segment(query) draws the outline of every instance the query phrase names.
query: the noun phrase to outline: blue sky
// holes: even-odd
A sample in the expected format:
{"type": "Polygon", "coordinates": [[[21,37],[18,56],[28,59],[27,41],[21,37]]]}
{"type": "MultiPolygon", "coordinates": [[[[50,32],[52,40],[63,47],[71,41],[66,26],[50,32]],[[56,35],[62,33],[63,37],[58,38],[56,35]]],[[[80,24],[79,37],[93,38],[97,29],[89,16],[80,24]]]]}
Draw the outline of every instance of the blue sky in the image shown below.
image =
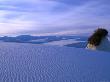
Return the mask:
{"type": "Polygon", "coordinates": [[[110,29],[110,8],[109,3],[110,5],[110,0],[0,0],[0,34],[3,35],[11,35],[28,34],[37,35],[62,34],[79,34],[91,32],[98,27],[103,27],[109,29],[110,29]]]}

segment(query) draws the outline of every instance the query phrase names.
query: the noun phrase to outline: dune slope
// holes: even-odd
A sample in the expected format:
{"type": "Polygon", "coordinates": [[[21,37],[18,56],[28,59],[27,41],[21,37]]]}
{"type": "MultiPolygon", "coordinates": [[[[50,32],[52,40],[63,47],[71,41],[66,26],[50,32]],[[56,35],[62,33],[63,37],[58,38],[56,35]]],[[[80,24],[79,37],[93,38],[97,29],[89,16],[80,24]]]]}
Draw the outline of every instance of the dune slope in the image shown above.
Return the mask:
{"type": "Polygon", "coordinates": [[[101,52],[95,51],[95,52],[87,50],[82,49],[70,48],[66,47],[48,46],[44,46],[31,44],[9,43],[0,43],[0,82],[110,82],[110,53],[101,52]]]}

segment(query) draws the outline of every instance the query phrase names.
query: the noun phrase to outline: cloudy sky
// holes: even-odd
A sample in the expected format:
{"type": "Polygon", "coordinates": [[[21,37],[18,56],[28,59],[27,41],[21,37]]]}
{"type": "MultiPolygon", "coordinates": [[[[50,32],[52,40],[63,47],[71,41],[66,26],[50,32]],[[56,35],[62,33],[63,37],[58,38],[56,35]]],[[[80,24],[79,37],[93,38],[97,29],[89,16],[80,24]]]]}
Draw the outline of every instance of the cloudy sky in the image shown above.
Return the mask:
{"type": "Polygon", "coordinates": [[[99,27],[103,27],[109,29],[110,29],[110,8],[109,3],[110,5],[110,0],[0,0],[0,34],[3,35],[10,35],[29,34],[35,35],[50,34],[70,34],[68,33],[78,34],[90,32],[94,30],[95,28],[99,27]]]}

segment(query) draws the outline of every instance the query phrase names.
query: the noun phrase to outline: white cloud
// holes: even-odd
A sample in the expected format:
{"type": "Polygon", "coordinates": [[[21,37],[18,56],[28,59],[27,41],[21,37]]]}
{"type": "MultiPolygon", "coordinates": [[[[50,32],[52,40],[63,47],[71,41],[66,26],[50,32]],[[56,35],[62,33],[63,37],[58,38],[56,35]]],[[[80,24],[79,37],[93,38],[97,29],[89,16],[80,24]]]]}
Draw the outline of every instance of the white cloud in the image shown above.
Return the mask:
{"type": "MultiPolygon", "coordinates": [[[[37,32],[47,32],[60,31],[62,30],[63,31],[66,29],[67,30],[75,30],[74,32],[78,33],[79,29],[86,28],[88,28],[83,26],[99,26],[97,25],[104,26],[108,26],[109,24],[110,19],[110,15],[103,15],[104,12],[104,14],[108,11],[103,11],[106,10],[108,7],[108,5],[102,4],[104,3],[98,1],[94,1],[88,2],[79,6],[80,5],[74,6],[70,6],[69,4],[65,4],[57,1],[43,0],[13,0],[15,1],[9,0],[0,0],[0,21],[0,34],[13,34],[26,32],[30,32],[34,34],[37,32]]],[[[87,29],[86,31],[88,31],[87,29]]],[[[71,31],[67,31],[69,32],[71,31]]]]}

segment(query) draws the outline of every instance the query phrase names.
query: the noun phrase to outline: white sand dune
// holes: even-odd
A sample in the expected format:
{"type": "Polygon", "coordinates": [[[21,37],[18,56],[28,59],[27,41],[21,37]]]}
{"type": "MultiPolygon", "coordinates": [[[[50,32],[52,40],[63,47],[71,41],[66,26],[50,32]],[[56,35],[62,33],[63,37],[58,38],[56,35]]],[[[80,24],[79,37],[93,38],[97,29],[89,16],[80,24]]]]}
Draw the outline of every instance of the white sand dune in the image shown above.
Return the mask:
{"type": "Polygon", "coordinates": [[[86,42],[84,41],[78,41],[75,39],[69,39],[65,40],[55,41],[52,42],[44,43],[46,45],[53,45],[62,46],[75,43],[86,42]]]}
{"type": "Polygon", "coordinates": [[[64,47],[49,46],[45,46],[30,44],[4,43],[0,43],[0,82],[110,82],[110,53],[101,52],[95,51],[95,52],[87,50],[81,49],[72,48],[64,47]]]}

